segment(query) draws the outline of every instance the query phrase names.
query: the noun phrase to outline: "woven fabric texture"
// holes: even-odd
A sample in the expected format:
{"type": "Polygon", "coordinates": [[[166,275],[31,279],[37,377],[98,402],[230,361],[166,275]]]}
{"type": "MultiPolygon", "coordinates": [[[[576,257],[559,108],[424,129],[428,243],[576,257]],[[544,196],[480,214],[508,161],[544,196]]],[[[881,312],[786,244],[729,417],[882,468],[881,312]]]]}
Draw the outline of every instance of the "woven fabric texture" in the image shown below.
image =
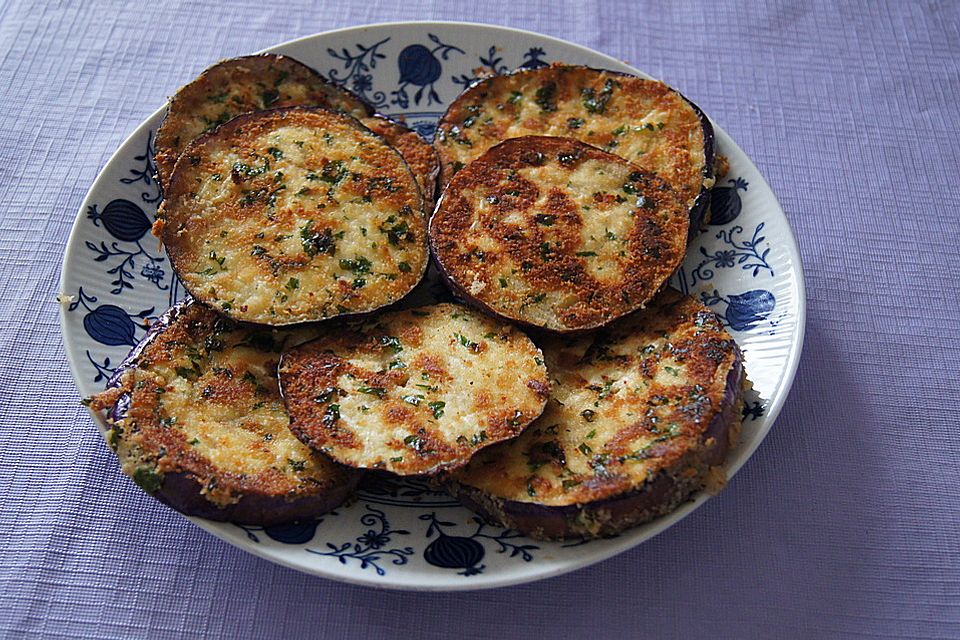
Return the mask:
{"type": "Polygon", "coordinates": [[[960,2],[741,2],[671,3],[631,0],[554,0],[546,2],[435,0],[265,3],[252,1],[72,2],[5,0],[0,12],[0,322],[0,637],[163,638],[167,637],[492,638],[536,637],[771,638],[959,638],[960,618],[960,281],[957,277],[960,193],[954,184],[960,161],[960,2]],[[806,346],[792,393],[768,440],[723,493],[668,532],[614,559],[556,579],[488,592],[433,594],[382,592],[299,574],[233,549],[147,497],[125,479],[80,402],[65,359],[54,298],[67,236],[87,188],[114,149],[168,94],[213,61],[328,29],[374,22],[428,19],[492,22],[562,37],[623,59],[680,88],[695,99],[751,156],[776,191],[800,243],[809,292],[806,346]]]}

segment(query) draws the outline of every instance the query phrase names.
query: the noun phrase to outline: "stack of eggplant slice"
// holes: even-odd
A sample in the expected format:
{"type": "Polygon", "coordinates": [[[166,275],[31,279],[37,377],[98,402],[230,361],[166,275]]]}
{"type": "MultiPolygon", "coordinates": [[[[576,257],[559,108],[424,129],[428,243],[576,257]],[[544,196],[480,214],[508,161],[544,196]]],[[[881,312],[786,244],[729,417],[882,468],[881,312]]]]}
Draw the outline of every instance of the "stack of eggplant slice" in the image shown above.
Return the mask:
{"type": "Polygon", "coordinates": [[[288,56],[259,55],[220,62],[174,95],[157,139],[158,178],[165,194],[154,227],[191,298],[161,316],[91,405],[108,416],[110,441],[127,473],[145,490],[185,514],[246,524],[272,524],[317,516],[347,500],[365,471],[429,478],[490,520],[542,539],[609,536],[672,510],[716,478],[738,434],[744,377],[741,352],[714,314],[698,302],[665,288],[707,212],[714,162],[712,128],[699,109],[665,84],[601,70],[559,65],[480,80],[455,100],[441,120],[433,147],[404,125],[375,114],[363,101],[288,56]],[[397,309],[425,275],[431,257],[459,302],[397,309]]]}

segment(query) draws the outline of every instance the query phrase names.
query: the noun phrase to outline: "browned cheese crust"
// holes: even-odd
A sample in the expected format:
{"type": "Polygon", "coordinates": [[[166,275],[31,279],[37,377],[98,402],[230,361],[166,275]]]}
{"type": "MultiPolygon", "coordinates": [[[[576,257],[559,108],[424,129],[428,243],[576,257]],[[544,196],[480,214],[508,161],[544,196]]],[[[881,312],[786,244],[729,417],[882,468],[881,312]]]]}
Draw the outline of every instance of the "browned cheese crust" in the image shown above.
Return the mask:
{"type": "Polygon", "coordinates": [[[239,325],[200,305],[189,304],[145,346],[132,364],[121,375],[118,388],[109,389],[93,399],[92,408],[105,411],[121,399],[109,436],[125,472],[152,495],[188,515],[253,524],[267,524],[314,516],[335,507],[348,497],[357,480],[356,474],[301,444],[288,429],[289,420],[279,392],[276,376],[281,347],[314,337],[315,331],[278,332],[249,325],[239,325]]]}
{"type": "Polygon", "coordinates": [[[191,143],[178,163],[165,198],[158,212],[154,232],[160,237],[183,284],[197,298],[236,319],[274,325],[319,320],[339,315],[367,312],[399,300],[418,283],[427,266],[426,223],[423,200],[413,175],[401,155],[352,118],[320,109],[293,108],[242,115],[191,143]]]}
{"type": "MultiPolygon", "coordinates": [[[[710,127],[695,107],[664,83],[608,71],[565,65],[554,65],[534,70],[524,70],[483,80],[468,89],[452,103],[438,125],[435,143],[441,162],[441,185],[446,185],[458,170],[502,140],[527,135],[544,135],[572,137],[620,156],[667,181],[692,212],[702,189],[712,187],[712,140],[706,140],[705,127],[710,127]]],[[[696,214],[694,224],[700,221],[696,214]]]]}
{"type": "Polygon", "coordinates": [[[660,289],[682,261],[685,254],[689,219],[685,208],[663,179],[642,171],[621,158],[572,139],[529,136],[509,140],[494,147],[456,174],[443,194],[430,224],[431,247],[445,275],[462,296],[507,319],[557,332],[575,332],[598,327],[641,307],[660,289]]]}
{"type": "Polygon", "coordinates": [[[542,345],[555,385],[543,415],[515,440],[483,450],[465,467],[452,474],[450,488],[464,503],[500,523],[539,538],[610,535],[674,509],[705,484],[710,468],[721,464],[739,432],[743,372],[739,350],[714,313],[695,300],[667,288],[646,310],[624,319],[603,331],[573,340],[553,337],[542,345]]]}
{"type": "Polygon", "coordinates": [[[348,466],[392,471],[402,475],[428,475],[465,464],[477,450],[517,435],[542,412],[549,390],[548,375],[538,348],[519,330],[459,305],[442,304],[386,314],[371,320],[330,331],[326,336],[285,353],[280,366],[281,389],[292,418],[291,430],[304,442],[348,466]]]}
{"type": "Polygon", "coordinates": [[[439,162],[437,154],[434,148],[416,132],[401,124],[384,116],[377,115],[361,119],[362,124],[383,138],[400,153],[407,162],[417,179],[418,184],[428,205],[432,205],[435,195],[437,177],[439,173],[439,162]]]}
{"type": "Polygon", "coordinates": [[[362,119],[372,111],[360,98],[330,82],[314,70],[290,57],[274,54],[259,54],[221,61],[205,70],[194,80],[182,88],[171,98],[167,113],[157,134],[155,158],[159,183],[166,189],[177,160],[188,144],[199,136],[241,114],[267,109],[294,106],[317,106],[343,112],[362,119]]]}

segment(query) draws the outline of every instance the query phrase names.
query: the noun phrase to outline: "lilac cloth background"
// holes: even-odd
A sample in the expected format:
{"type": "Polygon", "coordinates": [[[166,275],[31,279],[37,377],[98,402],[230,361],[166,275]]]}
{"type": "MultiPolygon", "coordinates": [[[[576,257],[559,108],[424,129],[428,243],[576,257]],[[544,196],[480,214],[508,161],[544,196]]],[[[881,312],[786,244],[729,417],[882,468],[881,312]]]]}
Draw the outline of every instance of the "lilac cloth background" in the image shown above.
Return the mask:
{"type": "Polygon", "coordinates": [[[885,637],[960,638],[960,326],[958,138],[960,121],[960,4],[951,2],[737,4],[721,2],[672,6],[629,0],[558,0],[540,5],[509,0],[320,3],[239,1],[227,10],[216,1],[47,3],[9,0],[0,4],[0,310],[0,634],[4,637],[421,637],[425,638],[602,637],[754,638],[885,637]],[[806,347],[792,394],[772,434],[725,492],[668,532],[608,562],[552,580],[488,592],[425,594],[374,591],[299,574],[227,546],[142,494],[124,478],[83,408],[65,362],[54,300],[64,245],[83,195],[115,147],[171,92],[213,61],[327,29],[380,21],[424,19],[490,21],[562,37],[631,62],[688,93],[746,150],[769,180],[791,221],[803,253],[809,298],[806,347]]]}

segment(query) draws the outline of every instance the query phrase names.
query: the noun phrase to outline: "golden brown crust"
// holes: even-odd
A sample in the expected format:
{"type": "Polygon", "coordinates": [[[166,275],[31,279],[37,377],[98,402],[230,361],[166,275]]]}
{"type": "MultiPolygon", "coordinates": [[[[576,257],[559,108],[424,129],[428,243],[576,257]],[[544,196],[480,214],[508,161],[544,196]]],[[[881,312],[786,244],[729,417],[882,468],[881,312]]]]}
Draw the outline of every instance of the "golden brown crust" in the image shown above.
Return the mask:
{"type": "Polygon", "coordinates": [[[739,350],[713,312],[691,298],[667,288],[647,309],[624,319],[601,332],[573,340],[552,339],[542,345],[555,385],[544,413],[518,439],[481,451],[467,466],[451,474],[452,491],[491,517],[539,537],[564,537],[572,535],[607,535],[673,509],[702,485],[710,468],[722,463],[735,438],[741,396],[742,362],[739,350]]]}
{"type": "Polygon", "coordinates": [[[435,197],[436,183],[439,172],[439,160],[435,149],[417,133],[404,125],[381,115],[375,115],[370,117],[360,119],[362,124],[383,138],[401,154],[408,164],[416,177],[422,193],[430,209],[435,197]]]}
{"type": "MultiPolygon", "coordinates": [[[[458,170],[504,139],[528,135],[546,135],[571,137],[614,153],[667,181],[692,212],[704,186],[712,186],[712,142],[704,132],[709,125],[694,106],[664,83],[613,72],[568,65],[552,65],[540,69],[524,70],[483,80],[466,90],[451,104],[439,123],[435,140],[441,163],[441,185],[446,185],[458,170]]],[[[695,226],[699,221],[698,214],[693,221],[695,226]]]]}
{"type": "Polygon", "coordinates": [[[714,170],[714,177],[716,182],[720,182],[720,180],[726,176],[730,168],[729,158],[723,154],[716,153],[715,157],[714,170]]]}
{"type": "Polygon", "coordinates": [[[111,440],[126,473],[161,500],[191,515],[253,523],[276,522],[315,515],[335,506],[347,496],[356,479],[355,474],[305,447],[289,432],[287,415],[280,396],[275,373],[281,346],[311,338],[316,333],[309,330],[282,333],[235,323],[196,303],[178,308],[172,320],[153,335],[131,364],[124,365],[116,388],[107,389],[91,403],[96,410],[118,407],[108,416],[112,425],[111,440]]]}
{"type": "Polygon", "coordinates": [[[388,470],[403,475],[428,475],[465,464],[478,449],[519,434],[543,409],[550,385],[538,348],[519,331],[459,305],[443,304],[381,315],[363,323],[340,328],[284,354],[280,369],[281,389],[292,419],[291,429],[303,442],[350,466],[388,470]]]}
{"type": "Polygon", "coordinates": [[[319,106],[361,117],[369,115],[370,109],[360,98],[328,81],[314,70],[290,57],[276,54],[259,54],[221,61],[207,69],[173,96],[163,122],[157,133],[155,157],[158,179],[162,187],[166,188],[177,160],[188,144],[196,138],[239,115],[259,110],[292,106],[319,106]]]}
{"type": "Polygon", "coordinates": [[[177,165],[154,225],[184,286],[197,298],[236,319],[278,325],[324,319],[338,315],[367,312],[400,299],[416,285],[426,268],[426,216],[422,196],[410,169],[398,152],[352,118],[320,109],[290,108],[241,115],[191,143],[177,165]]]}
{"type": "Polygon", "coordinates": [[[616,156],[569,138],[529,136],[509,140],[492,148],[456,174],[445,191],[430,224],[430,240],[435,255],[447,278],[469,299],[510,320],[559,332],[583,331],[601,326],[643,306],[662,286],[681,263],[685,253],[689,220],[687,210],[665,182],[616,156]]]}

